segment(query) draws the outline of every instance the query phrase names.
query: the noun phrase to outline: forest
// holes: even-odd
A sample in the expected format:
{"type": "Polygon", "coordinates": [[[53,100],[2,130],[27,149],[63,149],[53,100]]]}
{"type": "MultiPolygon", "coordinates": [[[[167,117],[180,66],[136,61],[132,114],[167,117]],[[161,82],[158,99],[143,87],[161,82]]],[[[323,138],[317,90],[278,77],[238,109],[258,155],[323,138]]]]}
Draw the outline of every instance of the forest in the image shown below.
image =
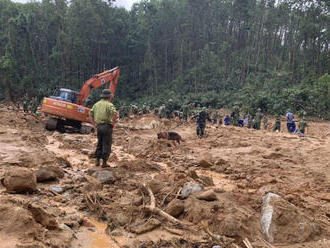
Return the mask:
{"type": "Polygon", "coordinates": [[[308,115],[330,119],[330,1],[324,0],[143,0],[133,5],[131,10],[114,7],[113,0],[50,0],[34,1],[22,4],[7,0],[0,0],[0,100],[11,101],[18,101],[25,95],[41,98],[52,94],[55,88],[63,87],[78,90],[92,75],[117,66],[121,68],[116,101],[117,105],[134,103],[155,106],[167,102],[171,97],[177,107],[188,102],[198,102],[205,106],[211,106],[229,108],[237,102],[247,112],[261,108],[263,112],[272,114],[282,113],[288,108],[294,111],[306,111],[308,115]]]}

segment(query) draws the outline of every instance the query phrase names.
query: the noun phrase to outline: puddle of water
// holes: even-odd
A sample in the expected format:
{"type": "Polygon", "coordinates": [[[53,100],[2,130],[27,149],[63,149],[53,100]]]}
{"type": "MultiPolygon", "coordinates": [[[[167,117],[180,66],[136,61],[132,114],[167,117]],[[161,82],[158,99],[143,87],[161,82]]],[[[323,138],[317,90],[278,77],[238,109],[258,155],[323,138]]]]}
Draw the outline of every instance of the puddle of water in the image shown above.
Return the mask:
{"type": "Polygon", "coordinates": [[[94,228],[95,232],[91,231],[86,228],[84,228],[76,235],[78,240],[74,240],[72,244],[72,248],[120,248],[120,246],[122,242],[117,241],[117,237],[116,239],[114,238],[118,243],[117,243],[113,240],[107,235],[105,234],[105,230],[107,226],[106,224],[97,221],[93,219],[87,219],[95,226],[94,228]]]}

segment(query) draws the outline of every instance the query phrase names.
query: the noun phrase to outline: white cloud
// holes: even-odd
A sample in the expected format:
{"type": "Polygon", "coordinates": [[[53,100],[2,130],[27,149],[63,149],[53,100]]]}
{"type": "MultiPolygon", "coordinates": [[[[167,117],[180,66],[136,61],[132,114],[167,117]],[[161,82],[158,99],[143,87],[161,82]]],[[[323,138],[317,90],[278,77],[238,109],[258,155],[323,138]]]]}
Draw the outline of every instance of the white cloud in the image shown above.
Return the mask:
{"type": "Polygon", "coordinates": [[[116,0],[115,4],[114,5],[118,7],[123,7],[129,10],[133,4],[134,3],[140,1],[138,0],[116,0]]]}

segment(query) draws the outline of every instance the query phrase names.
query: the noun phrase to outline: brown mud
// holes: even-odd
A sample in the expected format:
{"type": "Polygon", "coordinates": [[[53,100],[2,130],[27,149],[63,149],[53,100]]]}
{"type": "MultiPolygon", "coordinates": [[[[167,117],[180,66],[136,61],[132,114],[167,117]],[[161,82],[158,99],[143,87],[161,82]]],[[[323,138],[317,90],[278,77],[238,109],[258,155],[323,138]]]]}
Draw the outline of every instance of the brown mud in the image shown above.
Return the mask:
{"type": "Polygon", "coordinates": [[[207,125],[206,138],[198,139],[195,134],[195,125],[165,120],[149,115],[123,120],[115,127],[113,149],[109,169],[96,168],[91,157],[96,145],[96,134],[85,135],[50,132],[44,130],[44,117],[35,117],[9,107],[0,106],[0,179],[11,168],[23,167],[35,171],[41,167],[58,166],[64,171],[64,177],[54,181],[38,183],[38,191],[32,194],[10,194],[0,185],[0,235],[1,247],[62,247],[82,248],[125,247],[210,247],[217,245],[224,247],[247,247],[243,240],[248,239],[253,247],[284,247],[289,248],[312,247],[330,247],[330,145],[329,122],[309,122],[309,131],[305,138],[283,132],[259,131],[242,128],[207,125]],[[281,232],[276,234],[276,241],[272,244],[267,243],[260,224],[263,197],[270,192],[275,193],[294,208],[294,216],[302,216],[313,223],[314,229],[291,230],[298,218],[291,218],[285,203],[277,213],[281,232]],[[212,190],[212,200],[204,200],[196,193],[185,198],[179,193],[189,183],[200,184],[205,191],[212,190]],[[151,202],[148,187],[153,192],[156,207],[167,212],[173,212],[181,224],[175,224],[168,219],[147,209],[151,202]],[[174,141],[158,140],[156,134],[161,131],[176,131],[186,140],[179,145],[174,141]],[[103,184],[97,175],[106,175],[111,178],[103,184]],[[61,192],[54,191],[54,186],[61,187],[61,192]]]}

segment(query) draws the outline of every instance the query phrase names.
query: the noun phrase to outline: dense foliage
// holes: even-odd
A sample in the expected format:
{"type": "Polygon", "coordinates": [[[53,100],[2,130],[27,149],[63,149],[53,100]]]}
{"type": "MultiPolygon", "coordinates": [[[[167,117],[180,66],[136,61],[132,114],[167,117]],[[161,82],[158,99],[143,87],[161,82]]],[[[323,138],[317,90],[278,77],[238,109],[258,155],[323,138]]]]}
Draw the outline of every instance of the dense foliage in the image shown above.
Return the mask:
{"type": "Polygon", "coordinates": [[[176,104],[191,101],[221,107],[229,107],[235,102],[240,102],[247,112],[260,107],[267,113],[283,112],[288,107],[296,111],[304,109],[309,115],[316,115],[330,118],[330,78],[329,74],[330,50],[330,2],[325,0],[143,0],[132,7],[131,11],[113,7],[112,1],[91,0],[47,0],[23,4],[0,0],[0,98],[15,100],[19,99],[26,93],[31,96],[50,95],[55,87],[80,88],[84,81],[94,74],[118,65],[122,68],[117,99],[122,103],[130,102],[159,104],[172,97],[176,104]]]}

